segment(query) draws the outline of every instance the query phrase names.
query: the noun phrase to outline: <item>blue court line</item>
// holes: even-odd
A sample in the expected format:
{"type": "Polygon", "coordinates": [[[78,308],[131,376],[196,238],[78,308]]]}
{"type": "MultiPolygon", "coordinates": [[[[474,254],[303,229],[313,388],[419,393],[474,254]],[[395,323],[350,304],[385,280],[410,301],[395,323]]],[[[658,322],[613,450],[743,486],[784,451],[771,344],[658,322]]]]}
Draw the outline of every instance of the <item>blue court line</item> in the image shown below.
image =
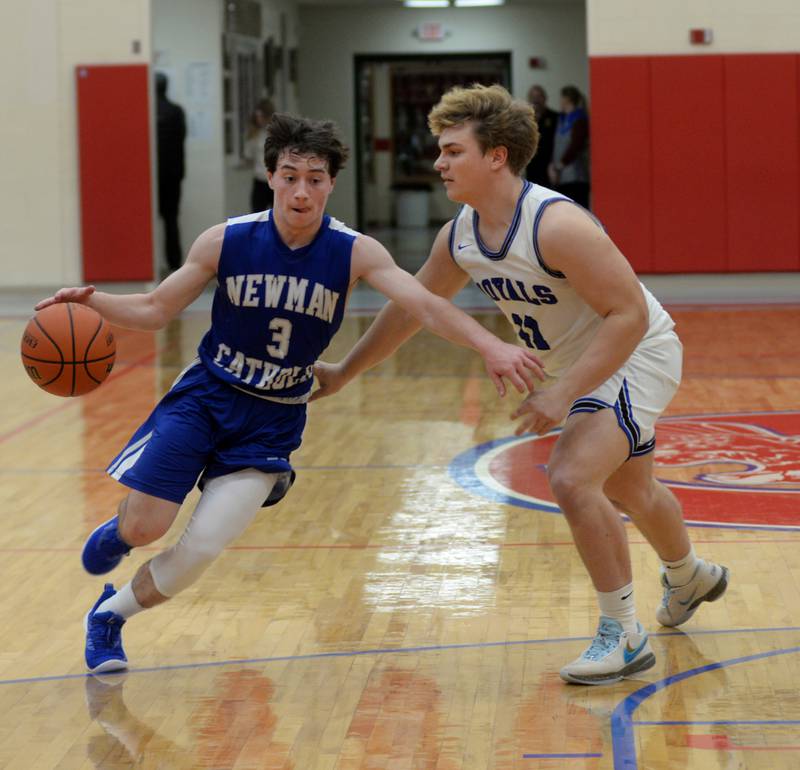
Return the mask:
{"type": "MultiPolygon", "coordinates": [[[[420,653],[454,650],[480,649],[534,645],[557,644],[592,640],[594,636],[554,638],[422,646],[403,648],[375,648],[364,650],[349,650],[256,658],[236,659],[178,664],[144,668],[131,668],[127,670],[128,674],[224,667],[227,666],[265,664],[277,662],[288,662],[374,655],[420,653]]],[[[692,636],[757,633],[800,632],[800,626],[787,627],[708,630],[700,630],[692,632],[692,636]]],[[[0,680],[0,686],[7,685],[81,679],[92,675],[88,673],[55,675],[0,680]]],[[[684,637],[690,636],[681,630],[648,634],[652,638],[677,636],[684,637]]],[[[720,667],[721,664],[713,664],[702,670],[720,667]]]]}
{"type": "MultiPolygon", "coordinates": [[[[146,668],[128,669],[128,673],[148,673],[178,670],[212,668],[235,665],[248,665],[351,657],[373,655],[418,653],[468,649],[475,649],[583,641],[592,640],[592,636],[546,639],[521,640],[497,642],[469,643],[425,646],[405,648],[378,648],[363,650],[352,650],[244,659],[234,659],[196,663],[178,664],[146,668]]],[[[81,679],[91,675],[87,673],[80,674],[57,675],[4,680],[0,680],[0,685],[54,681],[73,679],[81,679]]]]}
{"type": "Polygon", "coordinates": [[[660,721],[634,721],[633,725],[656,726],[681,725],[769,725],[800,724],[800,720],[710,720],[706,721],[700,720],[662,720],[660,721]]]}
{"type": "Polygon", "coordinates": [[[614,710],[611,720],[612,742],[614,761],[614,770],[637,770],[636,748],[634,737],[634,722],[632,716],[636,709],[648,698],[671,685],[710,671],[762,659],[800,652],[800,646],[796,646],[717,662],[682,672],[643,687],[627,696],[614,710]]]}
{"type": "Polygon", "coordinates": [[[523,759],[538,758],[548,759],[561,758],[598,758],[602,757],[602,753],[573,753],[569,754],[565,753],[558,753],[554,754],[523,754],[523,759]]]}
{"type": "Polygon", "coordinates": [[[771,633],[800,631],[800,626],[790,626],[786,627],[771,627],[720,629],[704,629],[693,630],[689,633],[678,629],[670,631],[649,633],[649,637],[655,638],[675,636],[689,638],[696,636],[709,635],[722,635],[744,633],[771,633]]]}

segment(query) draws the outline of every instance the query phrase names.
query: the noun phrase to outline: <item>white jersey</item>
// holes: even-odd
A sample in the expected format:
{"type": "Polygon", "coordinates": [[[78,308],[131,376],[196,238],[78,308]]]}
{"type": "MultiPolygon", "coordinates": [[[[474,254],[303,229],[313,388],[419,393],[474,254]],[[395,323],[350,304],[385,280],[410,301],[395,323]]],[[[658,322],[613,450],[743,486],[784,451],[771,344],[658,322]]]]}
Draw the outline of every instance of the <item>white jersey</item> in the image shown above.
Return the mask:
{"type": "MultiPolygon", "coordinates": [[[[480,290],[493,300],[515,328],[520,338],[543,361],[548,377],[559,377],[582,354],[597,331],[602,319],[585,300],[581,298],[562,273],[548,267],[542,258],[538,243],[538,225],[547,206],[556,201],[570,201],[562,195],[546,188],[525,181],[510,228],[500,249],[492,252],[480,239],[478,212],[465,204],[453,221],[450,236],[450,252],[457,265],[469,274],[480,290]]],[[[651,293],[642,285],[649,312],[649,328],[640,345],[650,338],[670,331],[675,323],[651,293]]]]}

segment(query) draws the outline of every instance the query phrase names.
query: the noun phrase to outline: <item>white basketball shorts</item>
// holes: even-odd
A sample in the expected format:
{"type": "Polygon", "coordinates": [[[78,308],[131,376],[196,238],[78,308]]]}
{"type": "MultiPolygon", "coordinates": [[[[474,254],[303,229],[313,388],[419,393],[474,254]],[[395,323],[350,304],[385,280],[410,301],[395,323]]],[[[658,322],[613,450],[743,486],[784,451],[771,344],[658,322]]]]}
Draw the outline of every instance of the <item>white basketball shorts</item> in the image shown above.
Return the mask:
{"type": "Polygon", "coordinates": [[[642,341],[622,367],[598,388],[574,402],[569,414],[598,411],[607,408],[612,408],[616,415],[619,426],[626,436],[630,447],[629,457],[642,455],[652,451],[655,446],[655,423],[671,401],[679,385],[682,372],[682,345],[677,335],[672,331],[642,341]]]}

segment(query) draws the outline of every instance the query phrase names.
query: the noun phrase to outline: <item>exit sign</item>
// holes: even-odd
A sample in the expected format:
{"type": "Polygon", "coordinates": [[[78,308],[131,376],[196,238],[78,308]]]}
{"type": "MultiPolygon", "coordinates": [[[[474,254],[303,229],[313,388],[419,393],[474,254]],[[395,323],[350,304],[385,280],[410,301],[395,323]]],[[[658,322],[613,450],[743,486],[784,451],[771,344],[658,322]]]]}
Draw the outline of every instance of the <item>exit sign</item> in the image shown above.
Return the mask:
{"type": "Polygon", "coordinates": [[[444,25],[438,22],[427,22],[419,25],[415,31],[417,38],[423,41],[442,41],[447,36],[448,32],[445,28],[444,25]]]}

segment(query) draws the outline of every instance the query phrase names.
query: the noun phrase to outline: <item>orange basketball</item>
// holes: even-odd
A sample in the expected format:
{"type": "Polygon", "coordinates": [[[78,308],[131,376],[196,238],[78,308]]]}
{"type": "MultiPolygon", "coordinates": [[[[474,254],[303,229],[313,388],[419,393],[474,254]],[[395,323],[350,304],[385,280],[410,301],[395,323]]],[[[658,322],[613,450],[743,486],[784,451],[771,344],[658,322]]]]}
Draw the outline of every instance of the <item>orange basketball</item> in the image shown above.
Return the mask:
{"type": "Polygon", "coordinates": [[[112,370],[116,353],[116,343],[109,324],[94,310],[84,305],[75,303],[58,303],[42,309],[28,322],[21,341],[21,356],[26,372],[36,385],[50,393],[60,396],[79,396],[90,392],[101,384],[112,370]]]}

